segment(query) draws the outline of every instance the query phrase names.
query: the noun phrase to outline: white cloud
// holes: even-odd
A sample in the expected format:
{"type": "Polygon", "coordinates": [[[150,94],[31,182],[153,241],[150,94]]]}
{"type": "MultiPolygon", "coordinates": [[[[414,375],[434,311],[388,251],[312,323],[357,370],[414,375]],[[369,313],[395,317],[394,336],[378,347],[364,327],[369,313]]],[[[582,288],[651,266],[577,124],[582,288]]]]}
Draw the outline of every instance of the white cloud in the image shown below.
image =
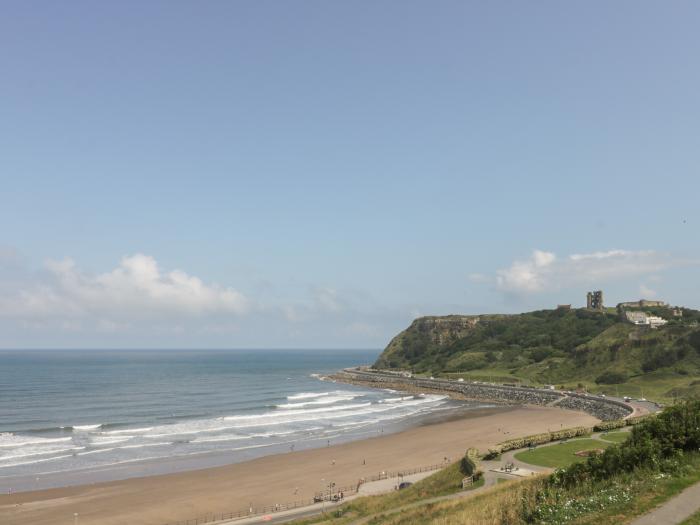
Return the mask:
{"type": "Polygon", "coordinates": [[[497,273],[496,282],[499,289],[510,291],[533,292],[543,290],[547,285],[547,275],[551,273],[552,266],[556,260],[556,256],[554,253],[535,250],[530,259],[517,261],[514,261],[508,269],[500,270],[497,273]]]}
{"type": "Polygon", "coordinates": [[[232,288],[209,284],[180,270],[162,271],[153,257],[141,254],[123,257],[118,266],[109,272],[93,275],[79,269],[72,259],[46,261],[47,276],[42,283],[35,282],[16,290],[15,296],[5,296],[0,303],[0,315],[30,318],[80,318],[93,319],[97,327],[105,331],[115,331],[128,322],[175,315],[189,317],[211,314],[237,315],[247,312],[251,304],[244,295],[232,288]]]}
{"type": "Polygon", "coordinates": [[[582,283],[596,284],[615,279],[649,274],[683,263],[663,254],[648,250],[642,251],[614,250],[580,254],[574,254],[561,258],[550,252],[535,250],[529,259],[514,261],[509,268],[496,271],[496,285],[499,290],[512,293],[528,293],[548,291],[582,283]]]}
{"type": "Polygon", "coordinates": [[[91,272],[72,259],[48,260],[38,272],[26,263],[0,266],[0,348],[34,347],[39,348],[163,348],[300,347],[380,347],[407,322],[408,315],[404,308],[383,306],[364,290],[296,282],[277,284],[269,283],[253,297],[245,295],[236,289],[212,283],[185,271],[162,268],[152,256],[140,254],[126,256],[107,271],[91,272]]]}
{"type": "Polygon", "coordinates": [[[656,297],[657,296],[657,292],[644,284],[641,284],[639,288],[640,294],[642,298],[647,299],[652,299],[656,297]]]}

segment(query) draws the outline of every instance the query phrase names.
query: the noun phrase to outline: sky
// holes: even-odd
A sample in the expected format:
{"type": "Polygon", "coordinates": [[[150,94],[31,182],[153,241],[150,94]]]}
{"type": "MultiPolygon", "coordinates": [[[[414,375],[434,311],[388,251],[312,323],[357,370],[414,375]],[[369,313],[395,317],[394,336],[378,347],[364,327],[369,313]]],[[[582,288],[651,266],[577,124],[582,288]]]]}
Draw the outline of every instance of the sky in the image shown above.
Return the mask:
{"type": "Polygon", "coordinates": [[[568,303],[583,307],[587,290],[603,289],[608,304],[645,297],[700,308],[700,67],[700,6],[695,2],[616,2],[326,1],[154,1],[149,2],[5,1],[0,8],[0,348],[381,348],[416,316],[528,311],[568,303]]]}

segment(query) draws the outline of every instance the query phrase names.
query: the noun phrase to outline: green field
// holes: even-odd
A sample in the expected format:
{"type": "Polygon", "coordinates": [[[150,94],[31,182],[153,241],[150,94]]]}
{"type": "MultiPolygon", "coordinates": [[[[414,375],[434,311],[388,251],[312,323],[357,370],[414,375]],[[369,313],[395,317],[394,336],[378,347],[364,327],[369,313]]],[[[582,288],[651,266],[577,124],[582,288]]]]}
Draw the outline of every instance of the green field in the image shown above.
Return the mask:
{"type": "Polygon", "coordinates": [[[529,464],[553,468],[565,467],[577,462],[585,460],[585,457],[576,456],[575,452],[591,449],[603,449],[611,444],[599,440],[591,439],[579,439],[549,446],[541,446],[532,450],[516,453],[514,457],[518,460],[529,464]]]}
{"type": "Polygon", "coordinates": [[[616,443],[621,443],[625,441],[630,437],[631,433],[629,432],[608,432],[610,433],[600,435],[600,438],[609,441],[616,443]]]}

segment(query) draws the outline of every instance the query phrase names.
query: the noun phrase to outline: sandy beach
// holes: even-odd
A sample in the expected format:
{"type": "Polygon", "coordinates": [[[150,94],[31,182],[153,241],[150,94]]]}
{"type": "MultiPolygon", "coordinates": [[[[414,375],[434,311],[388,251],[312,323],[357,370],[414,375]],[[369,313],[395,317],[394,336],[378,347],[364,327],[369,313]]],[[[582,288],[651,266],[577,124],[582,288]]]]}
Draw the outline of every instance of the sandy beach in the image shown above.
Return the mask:
{"type": "Polygon", "coordinates": [[[330,480],[341,486],[354,485],[358,479],[386,471],[411,468],[443,462],[445,457],[457,460],[469,446],[484,449],[506,439],[558,428],[594,424],[597,420],[588,414],[547,407],[518,407],[510,409],[479,410],[462,419],[423,426],[397,433],[323,448],[278,454],[232,465],[165,475],[0,496],[0,523],[7,525],[73,525],[74,513],[78,513],[80,525],[98,524],[102,525],[123,524],[163,525],[169,522],[202,516],[209,512],[222,512],[310,498],[330,480]]]}

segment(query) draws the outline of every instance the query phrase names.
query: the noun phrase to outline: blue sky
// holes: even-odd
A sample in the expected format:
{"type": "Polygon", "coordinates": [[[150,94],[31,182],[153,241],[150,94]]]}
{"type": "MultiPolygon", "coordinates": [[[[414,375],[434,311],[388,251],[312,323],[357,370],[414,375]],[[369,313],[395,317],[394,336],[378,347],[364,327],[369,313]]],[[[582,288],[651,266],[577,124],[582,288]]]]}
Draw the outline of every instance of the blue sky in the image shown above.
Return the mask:
{"type": "Polygon", "coordinates": [[[700,82],[699,6],[692,2],[320,2],[5,2],[0,9],[0,225],[0,347],[231,347],[380,348],[416,315],[521,311],[566,303],[582,304],[587,289],[604,289],[610,303],[649,296],[699,308],[700,82]]]}

